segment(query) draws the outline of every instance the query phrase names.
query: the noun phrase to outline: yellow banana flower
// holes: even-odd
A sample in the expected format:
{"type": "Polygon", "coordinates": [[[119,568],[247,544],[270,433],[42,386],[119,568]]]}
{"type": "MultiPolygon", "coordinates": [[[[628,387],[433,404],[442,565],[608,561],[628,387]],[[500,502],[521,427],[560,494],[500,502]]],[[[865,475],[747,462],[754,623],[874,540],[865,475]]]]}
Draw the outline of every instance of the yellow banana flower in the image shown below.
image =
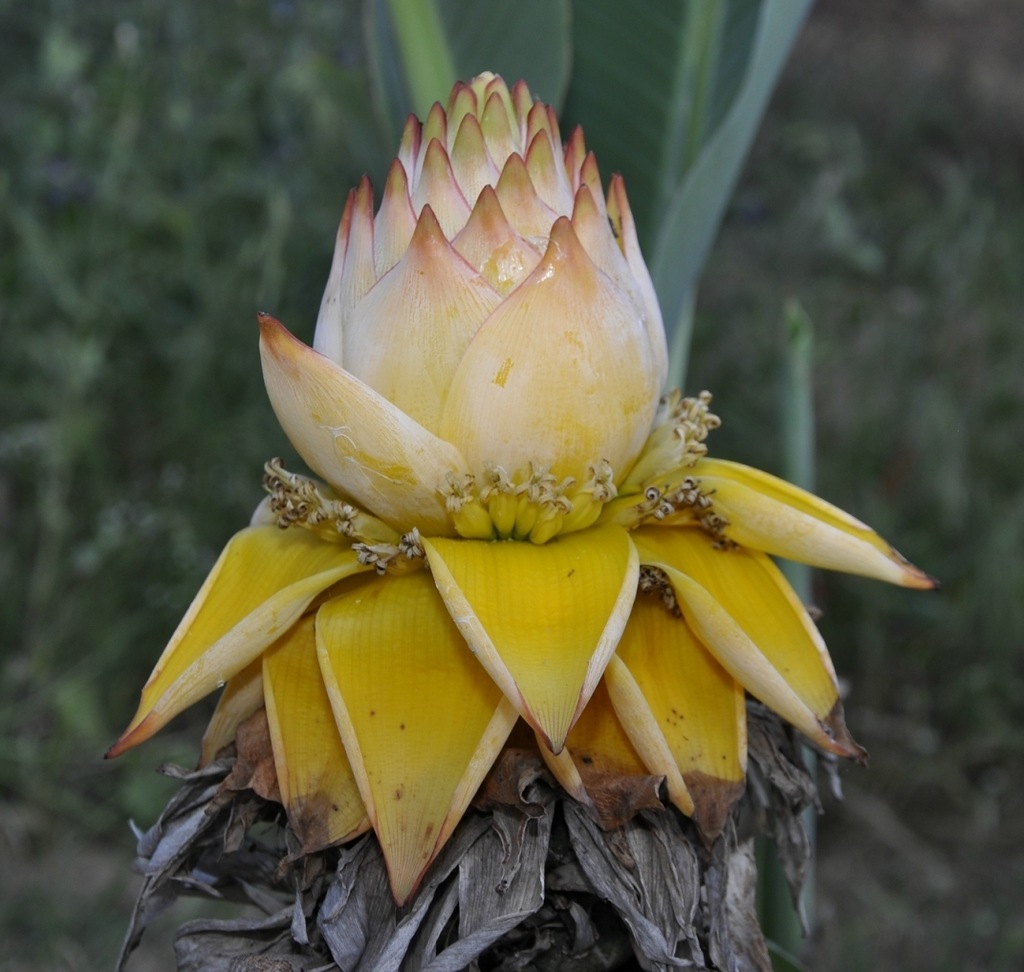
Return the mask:
{"type": "Polygon", "coordinates": [[[242,720],[265,705],[281,794],[291,825],[309,852],[375,829],[398,903],[409,900],[520,719],[534,731],[549,768],[570,795],[599,811],[601,790],[610,778],[664,776],[668,798],[711,840],[743,788],[746,762],[745,692],[763,701],[824,750],[859,760],[864,754],[847,731],[832,664],[816,627],[770,557],[779,556],[918,588],[935,584],[860,522],[809,494],[757,470],[707,457],[706,435],[718,425],[707,396],[662,395],[668,362],[662,321],[620,176],[603,193],[598,168],[578,129],[563,146],[553,110],[490,74],[454,88],[447,109],[436,103],[424,123],[409,119],[376,216],[367,180],[349,195],[311,348],[266,314],[260,316],[262,366],[271,403],[287,436],[319,481],[267,463],[267,498],[248,527],[231,539],[146,683],[137,714],[109,756],[141,743],[202,696],[226,686],[202,746],[205,761],[230,740],[242,720]]]}

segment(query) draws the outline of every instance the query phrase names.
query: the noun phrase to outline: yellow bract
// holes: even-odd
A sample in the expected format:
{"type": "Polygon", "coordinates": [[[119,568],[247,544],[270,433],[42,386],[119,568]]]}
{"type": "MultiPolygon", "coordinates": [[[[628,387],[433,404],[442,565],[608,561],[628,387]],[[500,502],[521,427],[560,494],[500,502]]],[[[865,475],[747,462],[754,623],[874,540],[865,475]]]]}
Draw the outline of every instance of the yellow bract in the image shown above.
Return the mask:
{"type": "Polygon", "coordinates": [[[438,429],[453,376],[480,324],[501,304],[501,296],[460,256],[444,236],[429,207],[425,208],[403,258],[359,303],[348,323],[345,367],[427,429],[438,429]]]}
{"type": "Polygon", "coordinates": [[[478,660],[524,718],[557,754],[562,748],[567,734],[594,690],[626,624],[635,595],[638,572],[636,553],[625,531],[612,527],[572,534],[546,546],[509,542],[502,543],[436,539],[425,544],[428,560],[442,599],[478,660]]]}
{"type": "Polygon", "coordinates": [[[199,766],[205,766],[215,759],[220,751],[234,742],[237,731],[242,722],[264,706],[263,657],[257,657],[239,672],[228,680],[222,693],[202,739],[199,766]]]}
{"type": "Polygon", "coordinates": [[[335,488],[388,523],[411,522],[427,532],[444,532],[452,529],[437,487],[447,474],[460,475],[467,469],[454,447],[435,436],[377,392],[329,360],[296,340],[275,319],[262,315],[260,348],[267,391],[279,421],[305,462],[335,488]]]}
{"type": "Polygon", "coordinates": [[[702,458],[694,468],[693,475],[699,478],[704,490],[713,497],[714,506],[728,521],[727,535],[737,543],[793,560],[824,568],[859,574],[908,587],[926,590],[936,587],[935,580],[911,564],[865,524],[829,503],[769,474],[738,463],[702,458]]]}
{"type": "Polygon", "coordinates": [[[427,574],[418,573],[358,588],[327,603],[317,615],[316,638],[320,667],[366,808],[383,848],[397,901],[404,903],[455,826],[514,725],[516,712],[468,651],[427,574]]]}
{"type": "Polygon", "coordinates": [[[121,738],[107,754],[111,757],[150,737],[177,714],[214,690],[251,663],[277,638],[288,631],[318,594],[344,578],[364,569],[352,550],[339,545],[323,544],[305,532],[283,532],[274,527],[252,527],[235,535],[226,547],[165,650],[144,687],[138,713],[121,738]]]}
{"type": "Polygon", "coordinates": [[[264,654],[262,666],[266,708],[279,786],[289,819],[307,852],[312,852],[350,838],[369,828],[369,821],[344,747],[336,730],[329,696],[320,672],[314,630],[314,614],[306,616],[286,635],[264,654]]]}
{"type": "MultiPolygon", "coordinates": [[[[712,836],[719,831],[729,808],[741,793],[746,766],[746,713],[743,687],[731,677],[681,617],[674,614],[652,596],[639,597],[617,653],[631,676],[652,718],[660,730],[680,772],[702,828],[712,836]]],[[[619,713],[632,698],[613,690],[619,713]]]]}
{"type": "Polygon", "coordinates": [[[685,621],[729,673],[749,691],[824,748],[846,756],[861,756],[859,749],[847,736],[834,679],[796,610],[803,614],[802,608],[784,598],[778,587],[771,591],[745,551],[716,550],[707,537],[696,531],[680,530],[673,532],[641,529],[634,536],[643,561],[665,572],[685,621]]]}

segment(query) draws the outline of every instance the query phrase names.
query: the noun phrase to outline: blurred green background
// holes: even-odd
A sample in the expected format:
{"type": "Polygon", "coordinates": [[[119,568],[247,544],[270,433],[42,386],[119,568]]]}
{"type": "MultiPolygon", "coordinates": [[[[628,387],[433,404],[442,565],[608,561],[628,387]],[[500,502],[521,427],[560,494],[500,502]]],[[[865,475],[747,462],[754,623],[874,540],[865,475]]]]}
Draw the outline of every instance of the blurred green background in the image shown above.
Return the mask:
{"type": "MultiPolygon", "coordinates": [[[[134,710],[138,689],[223,543],[259,501],[262,461],[288,450],[261,389],[254,313],[265,308],[309,340],[346,191],[364,170],[379,184],[393,145],[366,81],[365,26],[354,3],[102,1],[0,2],[0,575],[0,942],[0,969],[91,970],[111,966],[136,886],[127,818],[149,824],[174,787],[152,772],[165,759],[191,764],[206,710],[189,712],[146,746],[111,765],[100,757],[134,710]]],[[[784,302],[797,295],[813,321],[818,493],[865,519],[945,585],[939,594],[918,595],[851,578],[816,575],[814,596],[837,667],[849,684],[848,722],[873,755],[871,770],[844,769],[845,802],[826,801],[818,879],[819,923],[810,965],[821,970],[1016,970],[1024,965],[1024,521],[1024,329],[1024,9],[1014,0],[826,0],[816,6],[784,74],[702,279],[687,389],[712,388],[724,425],[711,442],[715,453],[781,473],[780,396],[784,302]]],[[[133,968],[167,968],[167,930],[147,941],[133,968]]]]}

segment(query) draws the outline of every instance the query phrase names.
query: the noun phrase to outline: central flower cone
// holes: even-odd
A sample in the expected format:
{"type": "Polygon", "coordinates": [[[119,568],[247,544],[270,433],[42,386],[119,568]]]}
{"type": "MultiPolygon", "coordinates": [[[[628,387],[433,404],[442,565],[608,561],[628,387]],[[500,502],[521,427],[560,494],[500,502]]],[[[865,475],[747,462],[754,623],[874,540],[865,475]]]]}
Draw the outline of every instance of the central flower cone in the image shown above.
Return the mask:
{"type": "Polygon", "coordinates": [[[377,213],[367,180],[349,195],[311,349],[266,314],[260,316],[262,362],[271,402],[288,438],[321,482],[267,463],[267,500],[222,554],[144,687],[138,713],[108,755],[134,747],[219,685],[226,685],[203,742],[203,762],[232,741],[241,722],[265,706],[281,798],[291,825],[308,853],[375,829],[398,903],[409,900],[520,719],[532,730],[552,774],[605,825],[614,825],[605,795],[633,778],[664,777],[666,797],[713,840],[743,788],[746,762],[745,692],[762,700],[826,752],[863,759],[845,725],[833,668],[816,627],[770,557],[779,556],[919,588],[935,585],[863,524],[821,500],[762,472],[707,456],[705,439],[718,424],[707,396],[660,395],[667,369],[664,330],[620,176],[603,195],[597,166],[578,129],[563,146],[553,110],[492,75],[481,75],[406,128],[377,213]]]}

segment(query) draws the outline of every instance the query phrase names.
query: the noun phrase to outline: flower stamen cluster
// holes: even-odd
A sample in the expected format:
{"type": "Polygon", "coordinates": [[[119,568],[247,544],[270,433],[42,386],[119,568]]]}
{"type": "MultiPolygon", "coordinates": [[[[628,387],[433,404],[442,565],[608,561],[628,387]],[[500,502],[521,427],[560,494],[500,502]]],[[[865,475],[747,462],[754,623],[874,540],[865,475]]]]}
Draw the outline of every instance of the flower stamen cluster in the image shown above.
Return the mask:
{"type": "Polygon", "coordinates": [[[674,590],[668,577],[662,569],[648,565],[641,565],[638,583],[638,593],[659,598],[666,609],[675,617],[681,617],[681,611],[674,590]]]}
{"type": "Polygon", "coordinates": [[[263,487],[269,495],[269,509],[281,529],[298,526],[312,531],[323,539],[339,541],[348,539],[364,545],[394,545],[400,540],[400,534],[381,520],[343,500],[330,497],[326,489],[311,478],[292,473],[284,468],[281,458],[273,458],[264,464],[263,487]]]}
{"type": "Polygon", "coordinates": [[[676,470],[692,466],[707,454],[706,440],[710,432],[720,427],[721,419],[709,410],[713,394],[705,390],[694,397],[685,397],[676,389],[661,398],[651,432],[637,461],[620,487],[620,492],[627,495],[640,492],[653,484],[665,488],[659,481],[676,470]]]}
{"type": "Polygon", "coordinates": [[[585,529],[597,521],[605,504],[617,496],[612,467],[605,459],[589,465],[589,478],[581,485],[570,475],[559,480],[543,463],[529,462],[529,472],[523,476],[511,476],[502,465],[488,461],[483,462],[483,484],[479,486],[472,473],[458,477],[450,473],[438,488],[458,534],[465,539],[511,539],[543,544],[559,535],[585,529]]]}
{"type": "Polygon", "coordinates": [[[425,553],[418,530],[414,528],[399,538],[398,542],[393,544],[387,543],[371,544],[363,542],[354,543],[352,547],[360,564],[372,567],[378,575],[403,573],[422,567],[425,561],[425,553]]]}

